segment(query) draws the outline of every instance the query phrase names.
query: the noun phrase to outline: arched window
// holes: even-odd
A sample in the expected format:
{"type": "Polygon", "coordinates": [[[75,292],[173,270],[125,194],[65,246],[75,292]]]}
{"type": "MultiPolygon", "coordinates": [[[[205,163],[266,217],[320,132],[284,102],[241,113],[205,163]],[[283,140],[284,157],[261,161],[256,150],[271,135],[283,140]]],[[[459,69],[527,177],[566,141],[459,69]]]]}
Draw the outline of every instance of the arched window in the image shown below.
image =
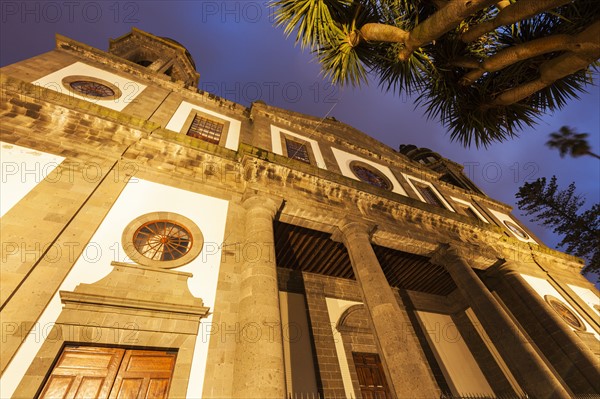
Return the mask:
{"type": "Polygon", "coordinates": [[[387,190],[392,190],[393,186],[390,180],[381,172],[372,166],[362,162],[356,161],[352,161],[350,164],[350,168],[353,173],[362,181],[374,186],[387,190]]]}

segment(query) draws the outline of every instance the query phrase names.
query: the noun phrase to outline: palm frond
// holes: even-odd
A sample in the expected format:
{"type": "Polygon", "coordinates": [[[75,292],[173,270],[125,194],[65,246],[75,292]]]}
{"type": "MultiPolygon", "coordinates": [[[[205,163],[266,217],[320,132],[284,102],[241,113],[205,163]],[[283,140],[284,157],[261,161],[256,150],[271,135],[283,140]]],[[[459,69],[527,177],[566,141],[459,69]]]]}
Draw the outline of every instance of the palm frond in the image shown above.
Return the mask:
{"type": "Polygon", "coordinates": [[[326,0],[277,0],[270,3],[270,7],[278,8],[275,19],[275,26],[284,26],[284,34],[289,37],[296,30],[295,44],[300,44],[301,48],[309,48],[313,49],[335,38],[336,32],[337,24],[333,17],[333,12],[338,11],[348,2],[344,1],[326,0]]]}
{"type": "Polygon", "coordinates": [[[562,78],[518,102],[507,105],[498,105],[493,101],[504,104],[510,101],[498,97],[505,93],[513,93],[516,88],[534,83],[540,76],[540,71],[544,64],[561,55],[560,51],[522,58],[498,71],[482,73],[475,65],[504,49],[553,35],[561,34],[576,35],[600,19],[600,2],[596,0],[573,0],[563,6],[545,11],[517,23],[497,28],[466,44],[461,39],[464,32],[497,16],[499,11],[495,5],[473,13],[454,29],[413,52],[406,62],[399,61],[399,55],[405,44],[400,42],[373,42],[349,40],[367,23],[390,25],[408,32],[437,11],[432,0],[275,0],[270,5],[277,8],[276,25],[283,26],[286,36],[296,32],[296,42],[315,51],[324,73],[333,83],[341,85],[359,85],[366,81],[368,74],[376,75],[383,90],[409,94],[418,92],[416,103],[424,106],[427,117],[437,119],[448,128],[451,140],[457,140],[465,146],[485,146],[516,137],[522,128],[535,125],[543,113],[563,108],[570,100],[575,99],[593,82],[592,74],[600,65],[598,61],[590,63],[588,68],[562,78]],[[462,78],[473,70],[472,76],[479,76],[475,81],[462,78]]]}
{"type": "Polygon", "coordinates": [[[317,53],[317,57],[322,66],[322,69],[325,74],[333,83],[342,86],[348,84],[359,86],[367,80],[367,70],[362,60],[361,53],[364,52],[364,48],[358,47],[353,47],[348,40],[349,35],[354,29],[353,25],[346,25],[337,30],[336,38],[330,42],[328,46],[322,47],[317,53]]]}
{"type": "Polygon", "coordinates": [[[410,94],[421,90],[426,79],[432,74],[431,69],[434,68],[428,55],[419,49],[413,53],[407,61],[403,62],[399,61],[398,54],[403,46],[398,44],[389,44],[380,46],[381,48],[376,51],[370,60],[370,64],[373,65],[373,69],[379,77],[379,84],[384,90],[395,92],[399,94],[403,93],[410,94]]]}

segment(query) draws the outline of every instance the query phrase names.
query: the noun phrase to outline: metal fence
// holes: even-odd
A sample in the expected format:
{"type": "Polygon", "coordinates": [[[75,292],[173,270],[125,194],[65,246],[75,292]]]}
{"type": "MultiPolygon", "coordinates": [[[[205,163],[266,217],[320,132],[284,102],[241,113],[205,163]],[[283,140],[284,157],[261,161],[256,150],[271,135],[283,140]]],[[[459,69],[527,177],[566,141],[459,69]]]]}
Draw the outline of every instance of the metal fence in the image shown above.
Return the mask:
{"type": "MultiPolygon", "coordinates": [[[[503,394],[495,396],[484,395],[478,394],[463,394],[459,396],[454,395],[450,394],[442,394],[439,399],[536,399],[526,394],[525,395],[507,394],[503,394]]],[[[600,394],[575,394],[571,399],[600,399],[600,394]]]]}
{"type": "MultiPolygon", "coordinates": [[[[447,393],[445,394],[441,394],[439,399],[536,399],[526,394],[524,395],[508,394],[501,394],[496,396],[492,396],[479,394],[463,394],[459,396],[447,393]]],[[[353,397],[347,398],[344,396],[335,396],[322,397],[320,393],[314,392],[305,393],[302,392],[298,393],[289,393],[286,399],[356,399],[353,397]]],[[[572,399],[600,399],[600,394],[575,394],[572,399]]]]}
{"type": "Polygon", "coordinates": [[[505,394],[496,395],[492,396],[483,394],[463,394],[459,396],[454,395],[446,393],[441,395],[439,399],[534,399],[527,395],[505,394]]]}
{"type": "Polygon", "coordinates": [[[288,393],[287,399],[321,399],[321,395],[319,393],[311,392],[307,393],[303,392],[297,392],[295,393],[288,393]]]}

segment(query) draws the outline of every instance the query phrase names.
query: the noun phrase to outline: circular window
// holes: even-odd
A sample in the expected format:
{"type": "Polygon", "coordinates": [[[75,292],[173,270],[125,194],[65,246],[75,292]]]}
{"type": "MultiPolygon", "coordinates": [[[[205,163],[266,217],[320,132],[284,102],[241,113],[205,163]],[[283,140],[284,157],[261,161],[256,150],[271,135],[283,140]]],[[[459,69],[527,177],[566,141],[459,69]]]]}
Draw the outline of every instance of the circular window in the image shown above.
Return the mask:
{"type": "Polygon", "coordinates": [[[69,90],[87,98],[94,99],[109,100],[119,98],[122,94],[117,86],[101,79],[88,76],[70,76],[63,79],[62,84],[69,90]]]}
{"type": "Polygon", "coordinates": [[[350,168],[355,175],[362,181],[374,186],[387,190],[391,190],[393,186],[389,179],[378,170],[371,166],[362,162],[354,161],[350,163],[350,168]]]}
{"type": "Polygon", "coordinates": [[[103,84],[95,82],[79,80],[80,81],[74,81],[69,84],[71,88],[85,95],[96,97],[107,97],[114,96],[114,91],[109,87],[103,84]]]}
{"type": "Polygon", "coordinates": [[[203,237],[201,231],[193,221],[178,214],[167,212],[156,212],[141,216],[130,222],[123,232],[122,243],[126,253],[131,260],[143,265],[164,268],[172,268],[181,266],[188,263],[198,256],[203,246],[203,237]]]}
{"type": "Polygon", "coordinates": [[[525,239],[529,239],[529,237],[525,231],[519,227],[519,226],[514,223],[510,221],[505,220],[503,222],[508,229],[520,238],[525,239]]]}
{"type": "Polygon", "coordinates": [[[133,242],[136,249],[140,254],[150,259],[155,260],[166,261],[178,259],[185,255],[191,249],[193,242],[192,236],[185,227],[173,221],[165,220],[156,220],[144,224],[134,233],[133,242]]]}
{"type": "Polygon", "coordinates": [[[545,295],[544,298],[545,300],[562,319],[569,325],[577,330],[581,331],[585,331],[586,329],[579,317],[560,300],[553,296],[549,295],[545,295]]]}

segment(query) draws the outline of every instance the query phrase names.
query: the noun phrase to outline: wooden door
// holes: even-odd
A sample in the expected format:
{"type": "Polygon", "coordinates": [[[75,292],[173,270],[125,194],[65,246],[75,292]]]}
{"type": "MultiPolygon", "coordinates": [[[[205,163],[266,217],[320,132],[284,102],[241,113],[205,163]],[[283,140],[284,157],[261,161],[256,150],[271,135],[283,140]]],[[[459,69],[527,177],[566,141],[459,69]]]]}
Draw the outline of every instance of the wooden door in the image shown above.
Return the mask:
{"type": "Polygon", "coordinates": [[[113,383],[125,352],[125,349],[109,348],[75,347],[65,347],[58,360],[40,396],[44,399],[67,398],[104,398],[108,397],[113,383]]]}
{"type": "Polygon", "coordinates": [[[175,362],[176,354],[162,351],[128,350],[117,348],[89,347],[77,347],[69,346],[64,348],[39,397],[43,399],[88,399],[125,398],[129,399],[142,398],[167,398],[168,391],[175,362]]]}
{"type": "Polygon", "coordinates": [[[168,391],[175,362],[175,353],[136,350],[138,351],[127,351],[121,365],[110,395],[109,399],[135,399],[166,398],[168,391]]]}
{"type": "Polygon", "coordinates": [[[361,393],[363,399],[386,399],[391,398],[381,362],[378,354],[366,353],[353,353],[353,356],[355,367],[358,377],[361,393]]]}

